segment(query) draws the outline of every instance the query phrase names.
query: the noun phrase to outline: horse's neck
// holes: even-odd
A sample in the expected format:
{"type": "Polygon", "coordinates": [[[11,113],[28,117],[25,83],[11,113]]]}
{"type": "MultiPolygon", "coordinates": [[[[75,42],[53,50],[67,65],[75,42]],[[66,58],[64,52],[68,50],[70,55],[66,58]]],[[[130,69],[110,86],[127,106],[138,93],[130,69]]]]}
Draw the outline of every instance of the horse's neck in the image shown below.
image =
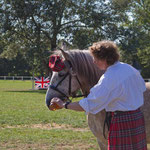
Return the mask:
{"type": "Polygon", "coordinates": [[[100,71],[97,67],[93,66],[92,70],[88,69],[90,70],[82,70],[86,72],[87,73],[83,75],[79,75],[80,77],[80,79],[82,83],[82,87],[81,87],[84,94],[87,95],[89,94],[91,88],[96,84],[97,84],[97,83],[100,78],[104,73],[104,71],[100,71]]]}
{"type": "Polygon", "coordinates": [[[89,94],[91,86],[85,81],[82,80],[82,86],[81,87],[83,94],[87,96],[89,94]]]}
{"type": "Polygon", "coordinates": [[[91,88],[96,84],[97,84],[97,83],[99,79],[103,73],[102,71],[98,76],[99,77],[95,77],[95,82],[93,83],[89,82],[89,79],[86,77],[81,77],[82,79],[81,78],[82,83],[82,87],[81,88],[84,94],[87,95],[89,94],[91,88]]]}

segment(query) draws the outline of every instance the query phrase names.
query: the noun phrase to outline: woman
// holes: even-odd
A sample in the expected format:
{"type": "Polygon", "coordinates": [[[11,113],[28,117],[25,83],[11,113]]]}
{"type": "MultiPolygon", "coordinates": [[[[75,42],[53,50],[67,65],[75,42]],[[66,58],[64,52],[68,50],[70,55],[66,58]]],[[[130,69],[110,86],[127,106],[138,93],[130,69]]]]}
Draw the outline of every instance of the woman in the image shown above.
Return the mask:
{"type": "Polygon", "coordinates": [[[144,117],[140,109],[143,104],[143,92],[146,90],[145,83],[139,72],[136,69],[129,65],[121,62],[119,62],[119,56],[118,49],[115,43],[111,41],[99,41],[101,42],[94,43],[89,49],[93,57],[94,62],[101,70],[105,70],[104,74],[99,80],[97,84],[91,89],[89,94],[86,98],[82,99],[78,102],[69,103],[65,103],[58,98],[53,98],[51,101],[51,105],[56,104],[61,108],[71,109],[77,111],[84,111],[88,114],[89,113],[95,114],[104,109],[106,110],[106,122],[108,126],[109,131],[108,136],[108,150],[147,150],[146,136],[145,131],[144,117]]]}

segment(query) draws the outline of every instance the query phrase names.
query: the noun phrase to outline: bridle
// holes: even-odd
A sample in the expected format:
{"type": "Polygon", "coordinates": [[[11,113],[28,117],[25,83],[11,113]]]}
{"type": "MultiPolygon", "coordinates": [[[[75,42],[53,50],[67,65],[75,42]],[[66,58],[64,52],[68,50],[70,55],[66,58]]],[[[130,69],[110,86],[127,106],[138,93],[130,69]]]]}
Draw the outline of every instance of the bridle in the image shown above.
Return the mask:
{"type": "MultiPolygon", "coordinates": [[[[69,98],[70,95],[71,98],[81,97],[85,97],[86,95],[83,94],[79,95],[71,95],[71,86],[72,76],[75,76],[77,81],[80,86],[81,91],[83,89],[81,88],[82,86],[80,81],[77,75],[77,74],[72,75],[69,70],[59,82],[58,82],[56,86],[54,85],[50,85],[49,87],[54,90],[58,92],[62,95],[63,95],[64,99],[67,101],[71,101],[69,98]],[[60,88],[58,88],[60,84],[64,81],[67,76],[69,76],[69,82],[68,91],[69,96],[66,95],[65,93],[60,90],[58,89],[60,88]]],[[[69,68],[72,69],[72,66],[70,61],[67,62],[70,64],[71,67],[69,68]]]]}

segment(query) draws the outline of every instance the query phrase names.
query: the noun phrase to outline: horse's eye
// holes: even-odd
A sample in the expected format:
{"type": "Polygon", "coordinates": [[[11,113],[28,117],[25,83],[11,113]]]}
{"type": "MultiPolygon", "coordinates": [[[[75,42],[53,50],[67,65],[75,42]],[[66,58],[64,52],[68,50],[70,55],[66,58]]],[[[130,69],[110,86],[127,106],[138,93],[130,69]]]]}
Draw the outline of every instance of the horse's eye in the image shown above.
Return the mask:
{"type": "Polygon", "coordinates": [[[59,73],[58,74],[59,77],[63,77],[65,74],[61,72],[59,73]]]}

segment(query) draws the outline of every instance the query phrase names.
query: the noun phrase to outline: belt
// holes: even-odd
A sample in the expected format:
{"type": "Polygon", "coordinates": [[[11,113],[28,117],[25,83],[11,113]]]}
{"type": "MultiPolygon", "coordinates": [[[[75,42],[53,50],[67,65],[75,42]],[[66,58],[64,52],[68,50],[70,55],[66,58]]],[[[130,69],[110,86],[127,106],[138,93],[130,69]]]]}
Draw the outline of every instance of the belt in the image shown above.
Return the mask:
{"type": "MultiPolygon", "coordinates": [[[[108,112],[109,113],[111,113],[111,115],[118,115],[128,113],[130,113],[128,114],[136,112],[140,110],[140,108],[139,108],[135,110],[125,111],[120,111],[108,112]]],[[[106,113],[107,113],[107,112],[106,112],[106,113]]]]}
{"type": "Polygon", "coordinates": [[[130,111],[115,111],[113,112],[107,112],[110,113],[112,115],[119,115],[130,111]]]}

